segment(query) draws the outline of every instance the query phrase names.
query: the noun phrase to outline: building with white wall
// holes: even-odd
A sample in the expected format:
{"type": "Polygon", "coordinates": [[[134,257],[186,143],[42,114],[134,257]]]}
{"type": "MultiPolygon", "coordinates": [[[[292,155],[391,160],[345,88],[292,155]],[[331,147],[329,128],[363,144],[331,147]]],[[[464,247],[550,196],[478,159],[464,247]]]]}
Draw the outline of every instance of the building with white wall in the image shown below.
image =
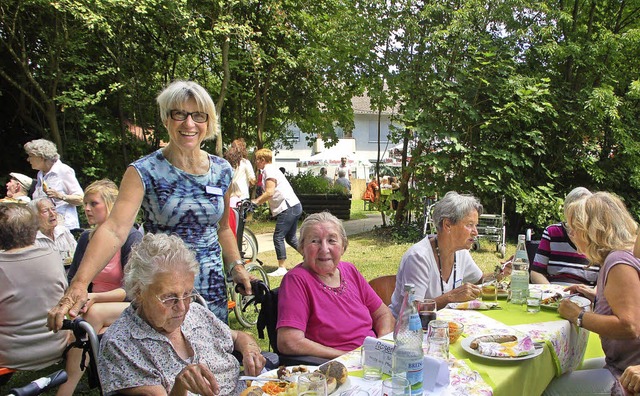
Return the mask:
{"type": "MultiPolygon", "coordinates": [[[[340,161],[340,157],[345,156],[349,158],[352,169],[352,176],[361,179],[367,179],[371,168],[378,158],[378,139],[380,142],[380,159],[388,158],[388,151],[395,145],[387,138],[392,127],[392,121],[395,109],[388,108],[382,111],[380,118],[380,140],[378,136],[378,111],[371,108],[370,100],[367,95],[352,98],[352,106],[354,114],[354,129],[348,137],[340,130],[335,131],[340,140],[334,147],[326,147],[322,138],[314,137],[312,147],[307,146],[308,139],[306,134],[295,126],[291,128],[293,149],[278,149],[275,155],[275,162],[286,169],[288,173],[294,174],[309,169],[317,171],[322,165],[299,168],[298,163],[320,153],[326,153],[321,157],[332,157],[332,152],[335,156],[336,164],[340,161]]],[[[329,175],[333,175],[335,164],[325,165],[328,169],[329,175]]]]}

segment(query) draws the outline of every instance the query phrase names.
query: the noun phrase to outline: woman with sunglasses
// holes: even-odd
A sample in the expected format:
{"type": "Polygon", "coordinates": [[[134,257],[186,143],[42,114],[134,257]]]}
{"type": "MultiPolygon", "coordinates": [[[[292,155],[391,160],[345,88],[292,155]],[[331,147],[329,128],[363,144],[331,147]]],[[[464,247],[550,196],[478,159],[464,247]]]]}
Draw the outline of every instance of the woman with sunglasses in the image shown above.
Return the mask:
{"type": "Polygon", "coordinates": [[[195,281],[195,287],[208,303],[209,308],[217,317],[226,322],[228,314],[225,278],[228,273],[236,283],[243,284],[247,293],[251,293],[250,278],[240,258],[235,238],[229,226],[229,189],[233,170],[226,160],[209,154],[200,148],[204,139],[211,139],[220,135],[214,102],[204,88],[192,81],[175,81],[157,96],[161,119],[168,131],[169,137],[168,145],[132,163],[127,169],[122,180],[119,194],[109,218],[97,229],[88,246],[79,269],[60,303],[50,311],[48,325],[56,331],[60,328],[65,314],[77,315],[87,299],[87,286],[102,269],[124,243],[140,209],[142,207],[144,231],[154,233],[176,234],[193,250],[200,265],[200,275],[195,281]]]}

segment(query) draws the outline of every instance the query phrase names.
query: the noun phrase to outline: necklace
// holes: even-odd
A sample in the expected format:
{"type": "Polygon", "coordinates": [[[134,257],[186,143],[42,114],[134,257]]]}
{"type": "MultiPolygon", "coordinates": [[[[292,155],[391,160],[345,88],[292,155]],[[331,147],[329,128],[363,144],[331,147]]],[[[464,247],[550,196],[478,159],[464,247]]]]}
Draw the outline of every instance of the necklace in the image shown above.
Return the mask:
{"type": "MultiPolygon", "coordinates": [[[[442,263],[438,244],[438,240],[437,235],[434,239],[434,242],[438,260],[438,264],[440,279],[441,293],[444,294],[444,283],[442,275],[442,263]]],[[[456,280],[456,256],[454,251],[453,277],[453,288],[455,288],[456,280]]]]}

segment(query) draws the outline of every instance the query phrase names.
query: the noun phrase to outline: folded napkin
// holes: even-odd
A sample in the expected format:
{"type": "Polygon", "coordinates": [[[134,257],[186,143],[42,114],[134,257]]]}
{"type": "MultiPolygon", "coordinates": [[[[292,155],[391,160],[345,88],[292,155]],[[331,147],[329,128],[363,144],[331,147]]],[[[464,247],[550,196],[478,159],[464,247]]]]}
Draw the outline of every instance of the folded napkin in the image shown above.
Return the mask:
{"type": "Polygon", "coordinates": [[[491,342],[478,342],[478,351],[481,355],[496,357],[517,357],[529,355],[535,352],[535,348],[534,344],[529,335],[517,341],[507,342],[503,343],[491,342]]]}
{"type": "Polygon", "coordinates": [[[487,310],[496,308],[499,305],[496,303],[486,303],[479,300],[472,300],[467,302],[457,303],[451,303],[447,304],[446,308],[462,310],[487,310]]]}

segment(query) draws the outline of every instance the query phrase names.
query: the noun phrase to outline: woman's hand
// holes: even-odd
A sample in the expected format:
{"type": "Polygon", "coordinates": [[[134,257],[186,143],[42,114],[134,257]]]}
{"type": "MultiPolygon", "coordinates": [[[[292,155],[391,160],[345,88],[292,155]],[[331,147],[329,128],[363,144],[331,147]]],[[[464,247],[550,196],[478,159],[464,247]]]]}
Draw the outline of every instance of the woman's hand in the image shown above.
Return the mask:
{"type": "Polygon", "coordinates": [[[87,303],[87,285],[84,285],[79,282],[72,282],[71,284],[57,305],[48,312],[47,323],[47,327],[51,330],[55,332],[61,329],[63,320],[68,313],[73,319],[80,313],[82,308],[87,303]]]}
{"type": "Polygon", "coordinates": [[[558,308],[558,312],[562,318],[569,320],[572,323],[576,323],[577,318],[580,313],[583,309],[583,308],[574,303],[568,299],[563,299],[560,303],[558,308]]]}
{"type": "Polygon", "coordinates": [[[626,368],[619,380],[620,384],[626,389],[634,393],[634,394],[640,392],[640,364],[635,366],[630,366],[626,368]]]}
{"type": "Polygon", "coordinates": [[[220,388],[213,374],[205,364],[201,363],[197,364],[192,364],[187,366],[176,376],[174,385],[169,395],[174,396],[185,395],[189,392],[196,394],[207,396],[214,396],[220,394],[220,388]]]}
{"type": "Polygon", "coordinates": [[[243,295],[248,295],[253,294],[252,290],[251,285],[252,276],[248,272],[243,265],[238,265],[233,268],[231,273],[234,284],[243,285],[243,289],[240,289],[240,293],[243,295]]]}
{"type": "Polygon", "coordinates": [[[462,285],[444,294],[448,296],[449,302],[464,302],[478,298],[481,294],[481,287],[470,283],[463,283],[462,285]]]}
{"type": "Polygon", "coordinates": [[[258,349],[256,350],[250,350],[249,352],[243,353],[243,366],[245,375],[254,376],[259,376],[266,363],[266,358],[262,355],[260,350],[258,349]]]}
{"type": "Polygon", "coordinates": [[[573,294],[577,293],[587,298],[592,302],[595,300],[596,293],[596,289],[592,287],[582,284],[574,284],[564,289],[564,291],[567,291],[573,294]]]}
{"type": "Polygon", "coordinates": [[[86,302],[82,308],[80,310],[79,314],[83,314],[87,312],[90,308],[96,301],[95,300],[95,293],[88,293],[88,296],[86,302]]]}

